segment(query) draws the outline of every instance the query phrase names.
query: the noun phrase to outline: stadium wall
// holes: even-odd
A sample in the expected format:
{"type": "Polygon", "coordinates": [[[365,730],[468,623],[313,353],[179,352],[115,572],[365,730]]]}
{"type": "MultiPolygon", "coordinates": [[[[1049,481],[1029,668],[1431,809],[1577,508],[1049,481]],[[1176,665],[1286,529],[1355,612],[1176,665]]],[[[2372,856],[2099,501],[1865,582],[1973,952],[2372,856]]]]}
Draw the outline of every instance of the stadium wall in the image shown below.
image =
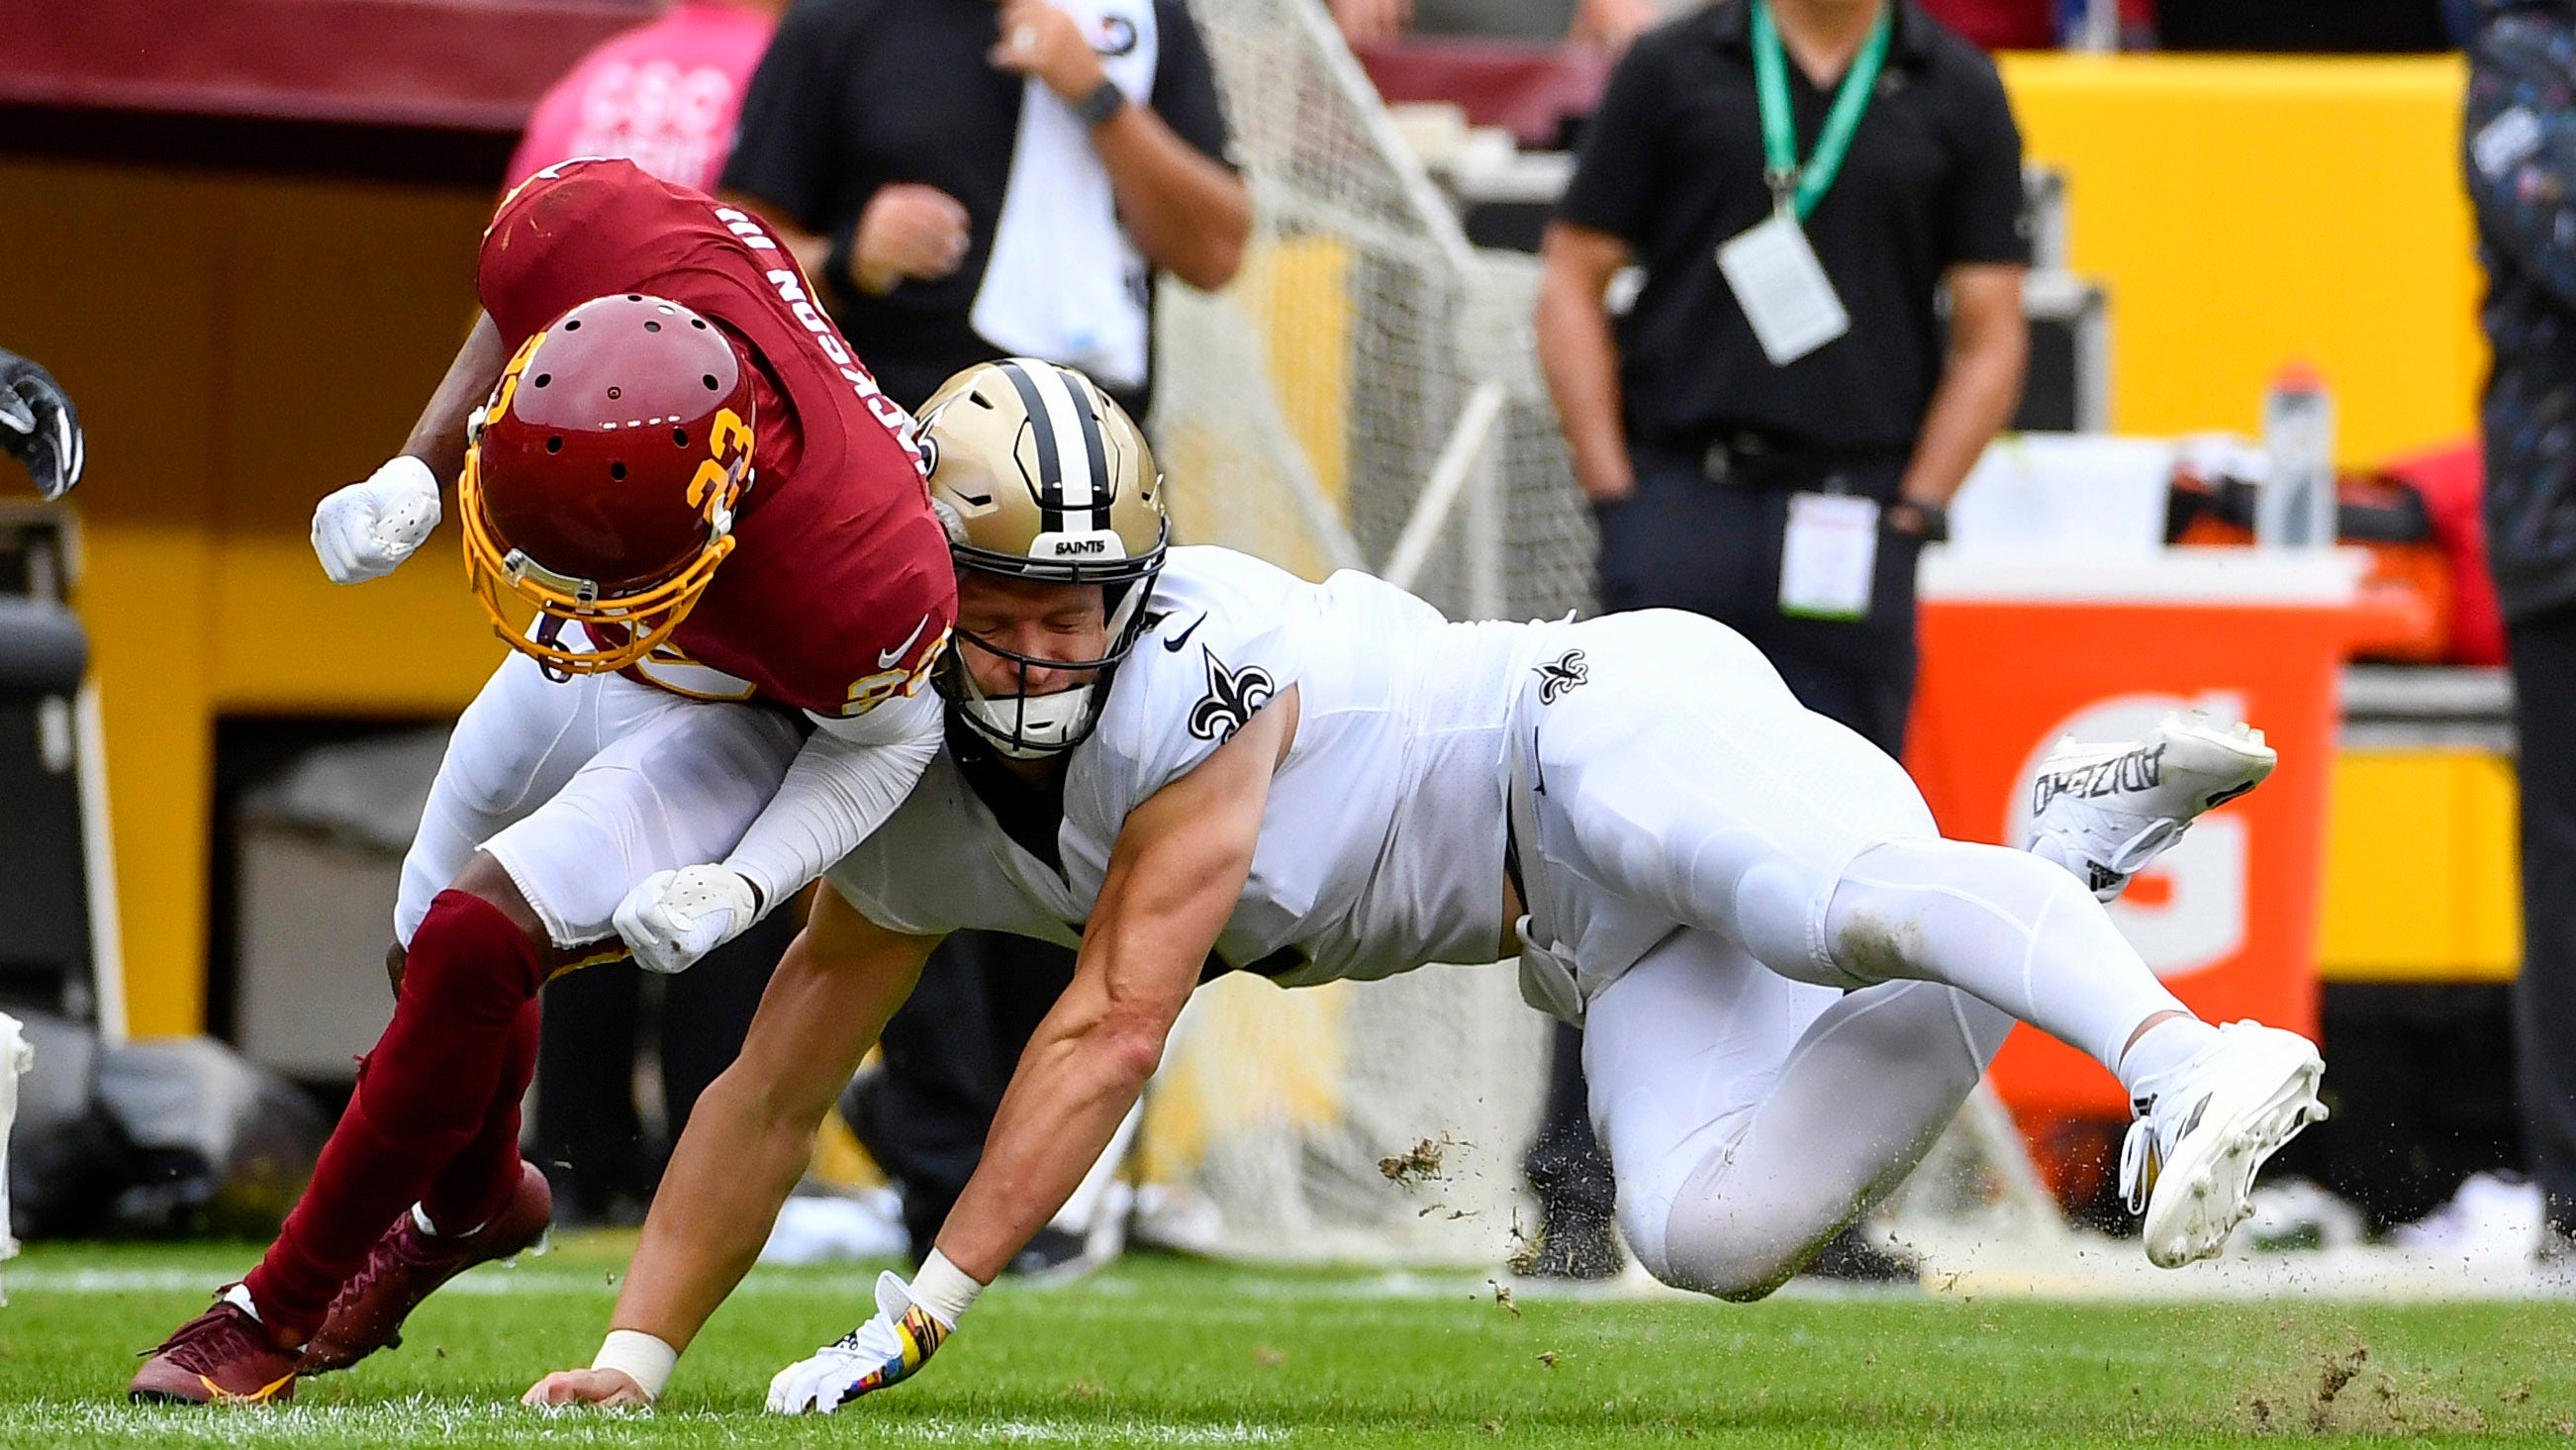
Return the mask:
{"type": "Polygon", "coordinates": [[[86,559],[77,602],[91,635],[103,705],[131,1030],[139,1035],[198,1031],[204,1022],[214,721],[225,713],[449,717],[462,708],[503,651],[460,583],[454,523],[445,523],[413,567],[362,588],[333,588],[313,561],[307,539],[312,502],[331,487],[362,476],[399,444],[473,317],[472,260],[491,197],[484,189],[388,186],[0,158],[0,254],[11,261],[0,295],[0,340],[52,367],[75,395],[91,438],[90,471],[76,496],[86,559]]]}

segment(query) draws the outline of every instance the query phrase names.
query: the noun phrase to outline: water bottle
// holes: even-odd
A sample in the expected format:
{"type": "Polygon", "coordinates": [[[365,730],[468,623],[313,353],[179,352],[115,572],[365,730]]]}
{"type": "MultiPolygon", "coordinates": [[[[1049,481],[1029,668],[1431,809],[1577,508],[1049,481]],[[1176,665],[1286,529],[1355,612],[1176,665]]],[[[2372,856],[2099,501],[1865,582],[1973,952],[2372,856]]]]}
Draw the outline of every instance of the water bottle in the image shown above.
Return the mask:
{"type": "Polygon", "coordinates": [[[2277,374],[2263,401],[2263,436],[2269,459],[2269,473],[2258,496],[2255,526],[2256,543],[2264,547],[2326,548],[2337,543],[2337,513],[2333,400],[2319,371],[2304,363],[2292,363],[2277,374]]]}

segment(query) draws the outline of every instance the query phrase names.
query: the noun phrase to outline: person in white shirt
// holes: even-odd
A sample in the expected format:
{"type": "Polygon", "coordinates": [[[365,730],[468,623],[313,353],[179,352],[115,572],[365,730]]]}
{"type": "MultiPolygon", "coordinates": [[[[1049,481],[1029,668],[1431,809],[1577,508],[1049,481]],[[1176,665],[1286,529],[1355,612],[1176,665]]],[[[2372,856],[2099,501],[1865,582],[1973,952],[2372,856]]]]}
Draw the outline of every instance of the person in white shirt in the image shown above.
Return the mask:
{"type": "Polygon", "coordinates": [[[758,1251],[824,1110],[945,933],[975,926],[1078,945],[1078,970],[1023,1056],[976,1172],[915,1279],[880,1278],[875,1319],[775,1378],[772,1410],[827,1411],[915,1372],[1003,1264],[1075,1189],[1152,1074],[1175,1016],[1206,973],[1249,969],[1289,986],[1521,955],[1524,995],[1559,1016],[1584,1019],[1593,1119],[1617,1168],[1620,1224],[1644,1265],[1664,1282],[1735,1300],[1761,1298],[1912,1169],[2018,1018],[2081,1048],[2119,1076],[2140,1107],[2122,1169],[2158,1264],[2209,1257],[2243,1215],[2255,1170],[2321,1110],[2317,1051],[2295,1033],[2193,1017],[2123,941],[2078,874],[2134,871],[2208,806],[2252,787],[2273,763],[2257,737],[2174,720],[2143,748],[2069,753],[2051,778],[2038,855],[1942,839],[1902,768],[1858,735],[1800,707],[1755,649],[1712,620],[1667,610],[1545,624],[1454,623],[1393,585],[1349,571],[1317,585],[1223,548],[1169,548],[1158,478],[1136,427],[1078,373],[1015,359],[961,374],[924,409],[935,491],[961,578],[960,623],[935,676],[948,711],[948,745],[891,820],[836,866],[735,1067],[705,1095],[663,1183],[598,1362],[534,1385],[531,1403],[645,1402],[758,1251]]]}

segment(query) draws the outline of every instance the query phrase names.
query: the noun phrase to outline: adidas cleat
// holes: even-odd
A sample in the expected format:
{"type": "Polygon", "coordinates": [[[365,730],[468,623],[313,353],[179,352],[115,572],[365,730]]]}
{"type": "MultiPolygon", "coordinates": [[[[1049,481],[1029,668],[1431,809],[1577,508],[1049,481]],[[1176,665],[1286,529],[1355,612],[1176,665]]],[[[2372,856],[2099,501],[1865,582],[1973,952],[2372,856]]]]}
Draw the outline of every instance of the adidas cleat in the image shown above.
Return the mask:
{"type": "Polygon", "coordinates": [[[2243,724],[2218,726],[2200,711],[2169,713],[2150,736],[2136,743],[2085,745],[2066,738],[2043,760],[2035,779],[2027,851],[2062,865],[2082,879],[2099,901],[2114,901],[2138,872],[2178,841],[2198,816],[2250,791],[2272,772],[2278,759],[2259,731],[2243,724]]]}
{"type": "Polygon", "coordinates": [[[2328,1115],[2316,1092],[2324,1067],[2314,1044],[2294,1033],[2245,1021],[2220,1026],[2216,1039],[2161,1078],[2171,1079],[2140,1098],[2121,1152],[2120,1185],[2132,1212],[2144,1212],[2143,1237],[2150,1260],[2170,1269],[2216,1255],[2236,1225],[2250,1215],[2252,1182],[2262,1165],[2303,1128],[2328,1115]]]}

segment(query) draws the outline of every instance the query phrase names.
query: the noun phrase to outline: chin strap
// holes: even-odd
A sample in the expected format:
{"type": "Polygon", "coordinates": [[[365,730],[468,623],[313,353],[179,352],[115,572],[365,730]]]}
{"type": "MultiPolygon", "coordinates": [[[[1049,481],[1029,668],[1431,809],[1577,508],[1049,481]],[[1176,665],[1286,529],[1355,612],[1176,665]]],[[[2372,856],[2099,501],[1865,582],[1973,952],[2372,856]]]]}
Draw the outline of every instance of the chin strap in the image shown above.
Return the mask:
{"type": "MultiPolygon", "coordinates": [[[[560,648],[559,640],[566,622],[560,617],[548,614],[540,616],[541,622],[534,638],[537,643],[548,648],[560,648]]],[[[552,683],[560,684],[569,683],[571,673],[552,661],[538,657],[541,674],[552,683]]]]}

